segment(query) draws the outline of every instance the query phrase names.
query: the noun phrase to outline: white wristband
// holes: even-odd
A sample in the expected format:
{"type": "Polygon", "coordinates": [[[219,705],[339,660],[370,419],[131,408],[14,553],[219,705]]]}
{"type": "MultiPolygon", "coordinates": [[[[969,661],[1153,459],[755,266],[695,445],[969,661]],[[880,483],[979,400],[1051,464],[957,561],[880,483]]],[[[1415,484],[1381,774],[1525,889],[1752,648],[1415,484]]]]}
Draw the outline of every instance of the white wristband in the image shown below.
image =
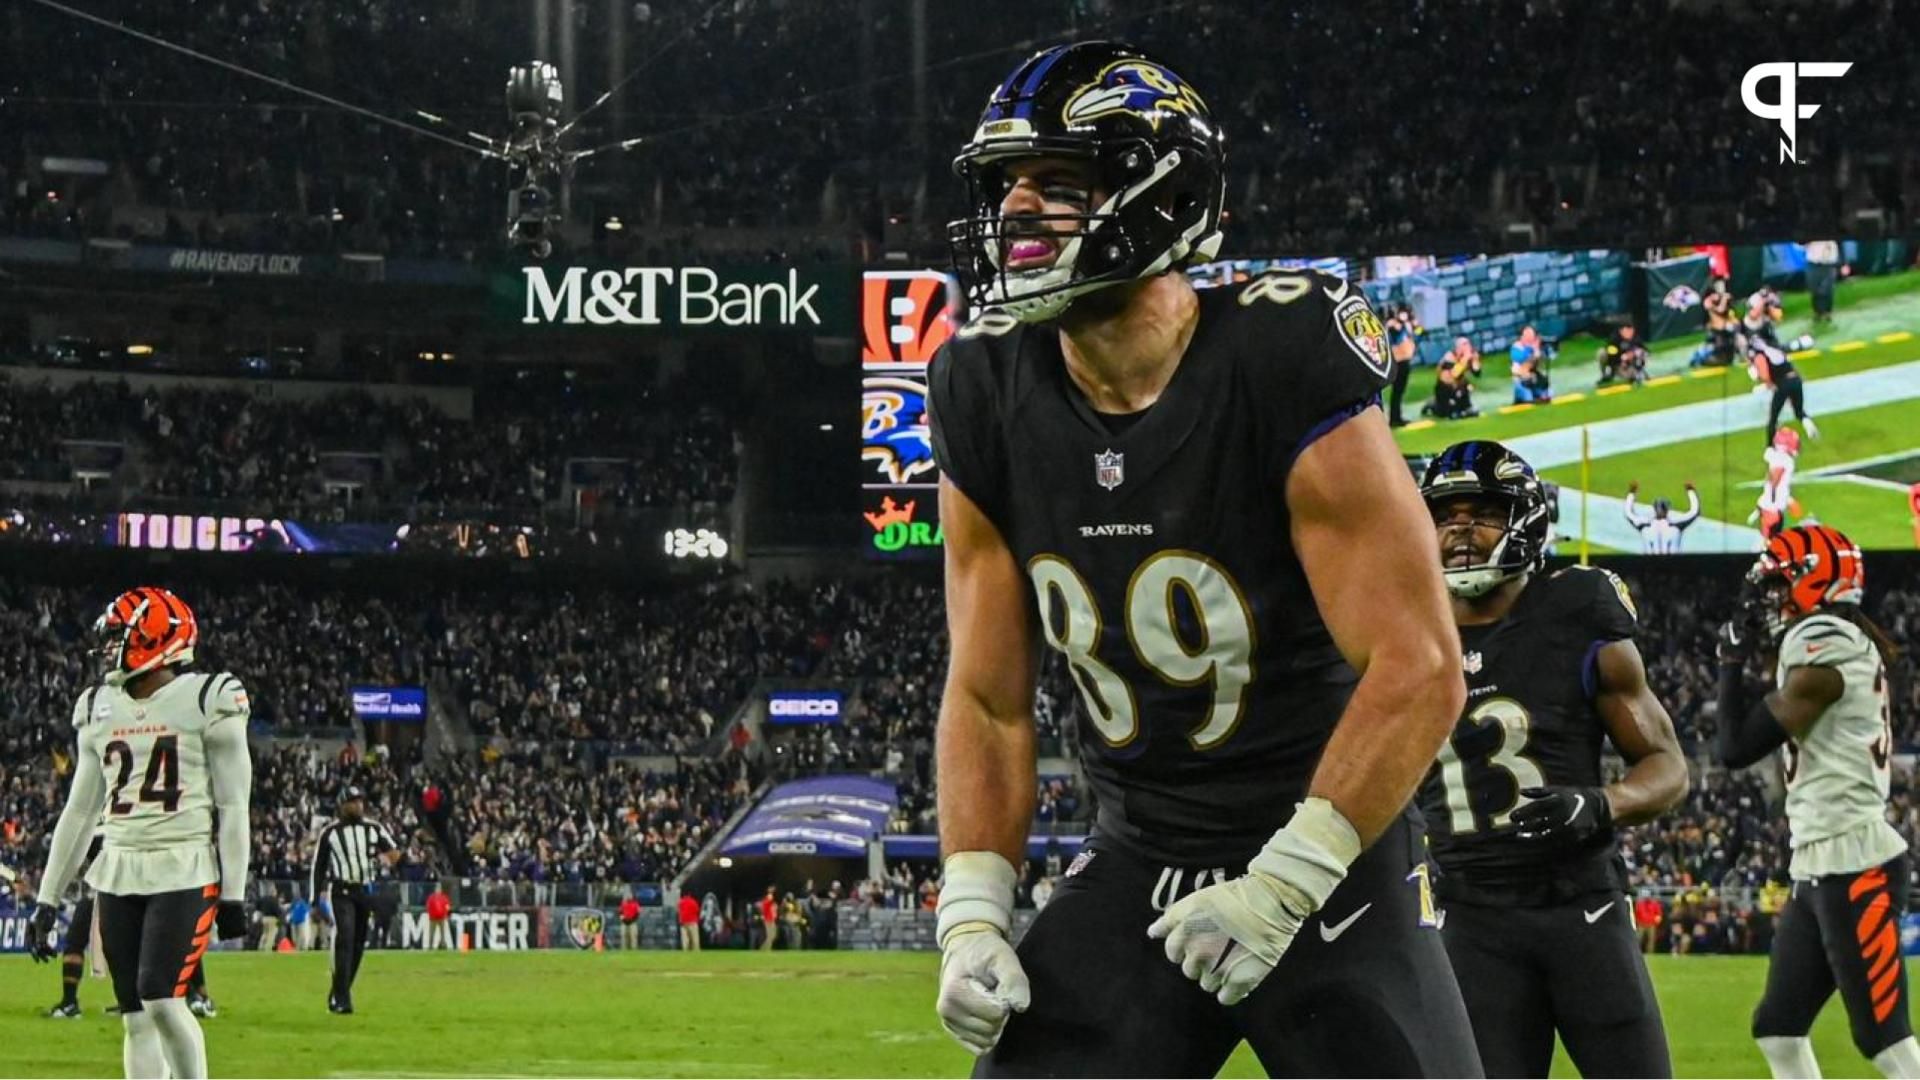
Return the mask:
{"type": "Polygon", "coordinates": [[[965,851],[948,856],[943,864],[943,880],[937,904],[937,941],[943,949],[949,933],[961,925],[978,922],[990,924],[1004,936],[1011,932],[1011,916],[1017,872],[1003,856],[991,851],[965,851]]]}
{"type": "Polygon", "coordinates": [[[1311,901],[1315,911],[1324,904],[1345,877],[1347,869],[1362,851],[1359,835],[1350,822],[1326,798],[1310,797],[1298,804],[1294,817],[1271,837],[1260,853],[1249,863],[1249,870],[1260,872],[1295,887],[1311,901]]]}

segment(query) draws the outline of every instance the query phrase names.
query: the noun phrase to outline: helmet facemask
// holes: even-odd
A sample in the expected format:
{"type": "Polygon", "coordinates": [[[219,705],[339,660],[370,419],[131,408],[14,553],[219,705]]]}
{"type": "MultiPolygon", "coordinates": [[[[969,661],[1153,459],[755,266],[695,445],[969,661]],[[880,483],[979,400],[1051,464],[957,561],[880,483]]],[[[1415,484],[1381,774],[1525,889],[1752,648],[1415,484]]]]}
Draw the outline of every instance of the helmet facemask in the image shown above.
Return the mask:
{"type": "Polygon", "coordinates": [[[1063,314],[1077,297],[1117,284],[1149,278],[1218,255],[1224,198],[1225,139],[1199,92],[1172,69],[1130,45],[1107,41],[1088,41],[1044,49],[1025,60],[992,91],[971,138],[953,162],[968,190],[967,216],[948,224],[955,266],[975,310],[995,308],[1024,322],[1047,321],[1063,314]],[[1101,197],[1070,216],[1017,214],[1023,228],[1043,223],[1054,229],[1059,248],[1051,265],[1011,271],[1004,256],[1014,231],[1003,217],[1008,163],[1050,158],[1083,163],[1101,197]]]}
{"type": "Polygon", "coordinates": [[[1196,259],[1212,258],[1220,246],[1217,197],[1210,203],[1190,187],[1198,164],[1191,153],[1175,147],[1156,158],[1145,139],[1101,141],[1090,156],[1083,145],[1059,148],[1040,138],[972,144],[955,162],[956,171],[967,181],[971,216],[949,224],[949,240],[974,308],[998,308],[1027,323],[1058,319],[1079,296],[1125,282],[1149,278],[1196,259]],[[1107,193],[1099,204],[1082,213],[1002,214],[1009,163],[1046,156],[1092,164],[1095,192],[1107,193]],[[1050,264],[1030,270],[1008,270],[1006,253],[1021,236],[1030,233],[1055,242],[1058,251],[1050,264]]]}
{"type": "Polygon", "coordinates": [[[115,686],[161,667],[192,664],[198,633],[190,611],[176,598],[161,590],[141,589],[121,595],[95,622],[92,629],[93,647],[89,650],[106,684],[115,686]]]}
{"type": "Polygon", "coordinates": [[[1442,548],[1443,574],[1448,593],[1463,599],[1480,598],[1505,582],[1537,568],[1543,554],[1531,536],[1547,516],[1547,508],[1542,504],[1529,505],[1497,492],[1456,492],[1428,500],[1436,528],[1444,536],[1462,527],[1452,523],[1451,503],[1470,498],[1475,505],[1472,522],[1464,527],[1473,537],[1473,561],[1467,566],[1450,566],[1452,544],[1442,548]],[[1498,528],[1498,538],[1484,556],[1480,554],[1478,531],[1491,524],[1498,528]]]}

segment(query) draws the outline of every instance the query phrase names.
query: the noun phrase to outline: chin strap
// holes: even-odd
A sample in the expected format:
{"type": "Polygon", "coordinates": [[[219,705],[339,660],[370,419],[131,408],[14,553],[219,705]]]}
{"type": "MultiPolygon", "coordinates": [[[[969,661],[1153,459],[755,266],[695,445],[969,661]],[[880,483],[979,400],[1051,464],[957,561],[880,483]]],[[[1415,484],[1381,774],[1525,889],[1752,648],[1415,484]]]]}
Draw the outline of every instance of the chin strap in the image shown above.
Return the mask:
{"type": "Polygon", "coordinates": [[[1508,570],[1485,566],[1456,569],[1448,569],[1443,572],[1446,588],[1451,595],[1464,599],[1475,599],[1484,595],[1505,582],[1519,576],[1526,570],[1508,570]]]}

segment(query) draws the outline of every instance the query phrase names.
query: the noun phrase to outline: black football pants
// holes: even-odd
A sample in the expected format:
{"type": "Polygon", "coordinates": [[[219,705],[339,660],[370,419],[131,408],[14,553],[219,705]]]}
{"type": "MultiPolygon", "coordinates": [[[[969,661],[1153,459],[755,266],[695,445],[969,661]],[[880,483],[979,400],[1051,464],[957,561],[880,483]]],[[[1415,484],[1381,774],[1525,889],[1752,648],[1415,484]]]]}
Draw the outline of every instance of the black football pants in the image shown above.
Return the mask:
{"type": "Polygon", "coordinates": [[[1634,929],[1630,901],[1624,895],[1600,893],[1581,903],[1528,908],[1446,901],[1443,936],[1470,1015],[1479,1052],[1489,1077],[1547,1077],[1551,1065],[1556,1031],[1582,1077],[1671,1077],[1673,1072],[1661,1014],[1634,929]]]}
{"type": "Polygon", "coordinates": [[[1869,1059],[1912,1034],[1899,926],[1908,904],[1908,859],[1903,855],[1875,869],[1797,882],[1778,922],[1764,995],[1753,1016],[1753,1037],[1804,1037],[1828,999],[1838,990],[1846,1010],[1854,1044],[1869,1059]]]}
{"type": "Polygon", "coordinates": [[[1253,994],[1236,1006],[1224,1007],[1167,960],[1162,942],[1148,939],[1146,929],[1168,905],[1197,889],[1245,872],[1243,867],[1162,867],[1096,836],[1089,857],[1064,879],[1016,949],[1033,986],[1031,1007],[1011,1017],[995,1049],[977,1061],[974,1076],[1214,1076],[1244,1038],[1272,1076],[1482,1076],[1460,994],[1440,940],[1421,857],[1420,833],[1404,817],[1359,859],[1320,913],[1308,919],[1279,965],[1253,994]]]}
{"type": "Polygon", "coordinates": [[[331,891],[331,903],[334,925],[331,996],[342,1003],[351,1002],[351,990],[365,952],[370,933],[372,897],[361,886],[337,885],[331,891]]]}
{"type": "Polygon", "coordinates": [[[147,895],[97,894],[101,940],[111,976],[116,1003],[123,1013],[141,1010],[141,1001],[186,996],[213,934],[218,885],[147,895]]]}

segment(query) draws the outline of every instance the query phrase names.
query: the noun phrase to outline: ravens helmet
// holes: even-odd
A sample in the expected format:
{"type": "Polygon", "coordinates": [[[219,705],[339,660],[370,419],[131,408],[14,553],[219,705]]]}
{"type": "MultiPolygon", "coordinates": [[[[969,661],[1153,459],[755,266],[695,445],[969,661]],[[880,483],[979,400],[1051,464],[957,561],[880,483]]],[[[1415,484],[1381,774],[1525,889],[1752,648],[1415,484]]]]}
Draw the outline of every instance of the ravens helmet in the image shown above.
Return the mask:
{"type": "Polygon", "coordinates": [[[1185,79],[1136,48],[1113,42],[1085,42],[1049,48],[1030,57],[994,89],[972,137],[954,161],[955,172],[966,182],[970,215],[947,226],[955,263],[972,307],[998,307],[1023,322],[1045,321],[1061,315],[1078,296],[1112,285],[1149,277],[1215,256],[1221,243],[1225,142],[1203,99],[1185,79]],[[1089,165],[1098,201],[1070,213],[1003,216],[1001,202],[1011,187],[1009,166],[1023,159],[1062,158],[1089,165]],[[1023,233],[1053,243],[1053,259],[1029,269],[1010,268],[1013,246],[1023,233]]]}
{"type": "Polygon", "coordinates": [[[1454,444],[1436,456],[1428,466],[1421,483],[1421,491],[1437,526],[1445,520],[1450,504],[1459,499],[1485,500],[1497,506],[1504,519],[1502,536],[1485,559],[1463,567],[1446,566],[1444,572],[1449,593],[1469,599],[1485,594],[1506,580],[1539,569],[1545,558],[1551,531],[1551,510],[1544,486],[1531,466],[1521,457],[1497,442],[1477,440],[1454,444]]]}

